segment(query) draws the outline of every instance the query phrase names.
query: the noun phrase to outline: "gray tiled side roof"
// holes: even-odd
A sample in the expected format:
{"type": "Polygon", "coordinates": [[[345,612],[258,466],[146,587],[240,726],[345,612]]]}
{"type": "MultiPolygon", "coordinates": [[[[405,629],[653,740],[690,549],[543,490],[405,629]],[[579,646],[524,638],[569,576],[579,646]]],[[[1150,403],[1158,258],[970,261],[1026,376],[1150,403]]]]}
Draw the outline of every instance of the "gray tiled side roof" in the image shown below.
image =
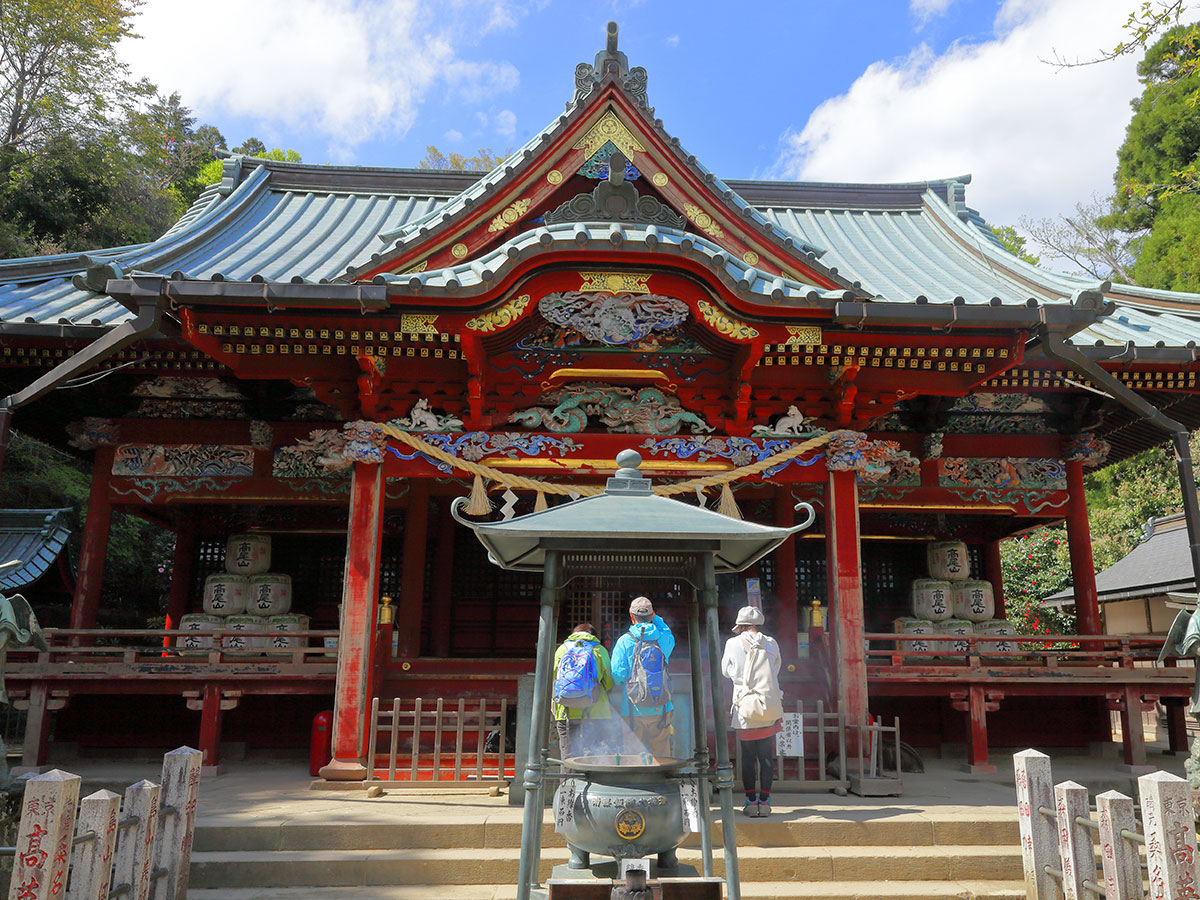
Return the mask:
{"type": "MultiPolygon", "coordinates": [[[[1181,514],[1153,520],[1156,527],[1152,534],[1110,567],[1096,574],[1096,588],[1100,601],[1156,596],[1171,590],[1194,588],[1195,579],[1192,567],[1187,529],[1183,525],[1181,514]]],[[[1073,601],[1073,590],[1069,588],[1047,598],[1048,601],[1073,601]]]]}
{"type": "Polygon", "coordinates": [[[0,593],[16,591],[40,578],[53,564],[65,547],[71,531],[66,522],[70,509],[0,509],[0,563],[18,559],[23,563],[20,567],[0,573],[0,593]]]}
{"type": "MultiPolygon", "coordinates": [[[[367,264],[404,230],[441,214],[452,197],[462,203],[497,173],[480,178],[460,173],[303,165],[236,158],[228,161],[222,183],[209,188],[177,224],[155,242],[89,253],[128,272],[180,273],[183,278],[315,282],[338,279],[350,268],[367,264]]],[[[1094,287],[1092,280],[1031,266],[1005,252],[980,218],[963,200],[963,179],[889,185],[721,181],[739,203],[753,205],[763,219],[821,257],[819,262],[860,285],[880,302],[948,304],[961,297],[968,304],[1066,303],[1077,290],[1094,287]]],[[[77,287],[71,277],[83,269],[76,254],[0,262],[0,331],[24,325],[112,325],[130,318],[130,312],[103,294],[77,287]]],[[[1073,337],[1078,345],[1185,347],[1200,340],[1200,296],[1115,285],[1110,294],[1118,303],[1118,311],[1073,337]]],[[[415,286],[435,288],[455,282],[462,287],[488,280],[503,267],[505,254],[528,245],[551,249],[562,241],[580,241],[579,225],[515,229],[505,244],[483,258],[418,276],[415,286]]],[[[764,277],[702,237],[659,227],[654,238],[667,249],[688,240],[728,284],[783,299],[801,300],[814,294],[812,285],[764,277]]],[[[626,247],[647,244],[648,226],[623,226],[626,247]]],[[[589,240],[604,240],[613,226],[586,226],[589,240]]],[[[414,278],[389,276],[387,281],[411,286],[414,278]]]]}

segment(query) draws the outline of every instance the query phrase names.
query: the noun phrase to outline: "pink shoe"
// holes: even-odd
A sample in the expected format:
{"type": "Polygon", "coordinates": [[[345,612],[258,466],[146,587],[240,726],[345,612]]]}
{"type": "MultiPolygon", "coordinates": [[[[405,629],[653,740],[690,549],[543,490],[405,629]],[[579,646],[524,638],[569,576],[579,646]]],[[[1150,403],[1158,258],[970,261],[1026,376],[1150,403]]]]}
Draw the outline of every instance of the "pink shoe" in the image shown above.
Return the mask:
{"type": "Polygon", "coordinates": [[[758,803],[757,817],[768,817],[771,812],[771,806],[769,801],[764,801],[760,800],[758,803]]]}

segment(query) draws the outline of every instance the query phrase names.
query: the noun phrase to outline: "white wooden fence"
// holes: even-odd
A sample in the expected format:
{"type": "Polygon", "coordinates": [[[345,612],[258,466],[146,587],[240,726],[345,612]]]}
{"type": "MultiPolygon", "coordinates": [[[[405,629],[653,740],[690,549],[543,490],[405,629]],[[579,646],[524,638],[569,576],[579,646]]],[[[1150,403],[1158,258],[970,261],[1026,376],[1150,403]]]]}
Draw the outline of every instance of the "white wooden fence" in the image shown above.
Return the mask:
{"type": "Polygon", "coordinates": [[[99,790],[79,800],[81,777],[58,770],[28,778],[23,800],[16,848],[6,848],[15,856],[7,900],[185,900],[200,778],[201,752],[183,747],[165,754],[160,785],[143,780],[127,788],[123,798],[109,790],[99,790]]]}
{"type": "Polygon", "coordinates": [[[1200,897],[1194,815],[1187,780],[1161,770],[1138,778],[1142,831],[1138,831],[1133,799],[1114,790],[1096,795],[1096,820],[1089,816],[1088,789],[1072,781],[1052,784],[1050,757],[1037,751],[1027,750],[1014,755],[1021,847],[1027,898],[1031,900],[1080,900],[1103,896],[1107,900],[1143,900],[1147,883],[1151,900],[1177,900],[1200,897]],[[1102,861],[1099,873],[1096,862],[1097,848],[1102,861]]]}

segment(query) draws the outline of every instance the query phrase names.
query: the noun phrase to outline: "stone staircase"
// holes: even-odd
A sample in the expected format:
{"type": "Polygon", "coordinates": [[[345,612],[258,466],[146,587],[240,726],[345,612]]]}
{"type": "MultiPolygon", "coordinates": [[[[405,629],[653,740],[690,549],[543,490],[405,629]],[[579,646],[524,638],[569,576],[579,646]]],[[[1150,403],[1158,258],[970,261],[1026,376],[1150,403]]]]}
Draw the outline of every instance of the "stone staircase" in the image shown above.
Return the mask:
{"type": "MultiPolygon", "coordinates": [[[[197,827],[192,861],[190,900],[461,900],[508,900],[515,897],[520,835],[520,821],[471,820],[460,815],[405,821],[402,813],[389,823],[336,822],[197,827]]],[[[1022,900],[1024,893],[1015,811],[996,807],[918,810],[899,804],[893,807],[811,808],[778,807],[768,820],[737,821],[742,894],[748,900],[760,898],[911,900],[962,898],[969,900],[1022,900]]],[[[547,826],[543,834],[542,878],[568,857],[563,840],[547,826]]],[[[700,867],[699,843],[695,836],[680,852],[681,860],[700,867]]],[[[717,875],[723,872],[719,825],[713,828],[717,875]]]]}

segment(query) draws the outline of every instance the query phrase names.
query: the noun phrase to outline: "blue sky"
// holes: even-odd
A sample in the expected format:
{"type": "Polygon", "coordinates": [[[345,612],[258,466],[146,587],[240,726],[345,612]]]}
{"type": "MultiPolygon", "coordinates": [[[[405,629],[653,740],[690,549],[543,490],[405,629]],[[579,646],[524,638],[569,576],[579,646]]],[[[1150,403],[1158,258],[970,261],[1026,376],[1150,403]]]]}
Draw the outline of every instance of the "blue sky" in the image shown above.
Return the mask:
{"type": "Polygon", "coordinates": [[[1138,87],[1131,60],[1061,71],[1045,63],[1055,55],[1086,58],[1118,41],[1132,0],[791,0],[742,0],[736,3],[653,0],[320,0],[247,0],[232,17],[188,0],[147,0],[138,27],[143,37],[123,51],[135,72],[181,94],[202,121],[214,124],[234,143],[253,133],[268,144],[297,149],[309,163],[414,166],[428,144],[459,152],[518,146],[558,114],[571,93],[574,66],[601,49],[607,20],[619,21],[621,50],[649,72],[649,99],[670,132],[721,176],[879,182],[974,173],[967,199],[994,222],[1055,215],[1110,188],[1115,156],[1138,87]]]}

